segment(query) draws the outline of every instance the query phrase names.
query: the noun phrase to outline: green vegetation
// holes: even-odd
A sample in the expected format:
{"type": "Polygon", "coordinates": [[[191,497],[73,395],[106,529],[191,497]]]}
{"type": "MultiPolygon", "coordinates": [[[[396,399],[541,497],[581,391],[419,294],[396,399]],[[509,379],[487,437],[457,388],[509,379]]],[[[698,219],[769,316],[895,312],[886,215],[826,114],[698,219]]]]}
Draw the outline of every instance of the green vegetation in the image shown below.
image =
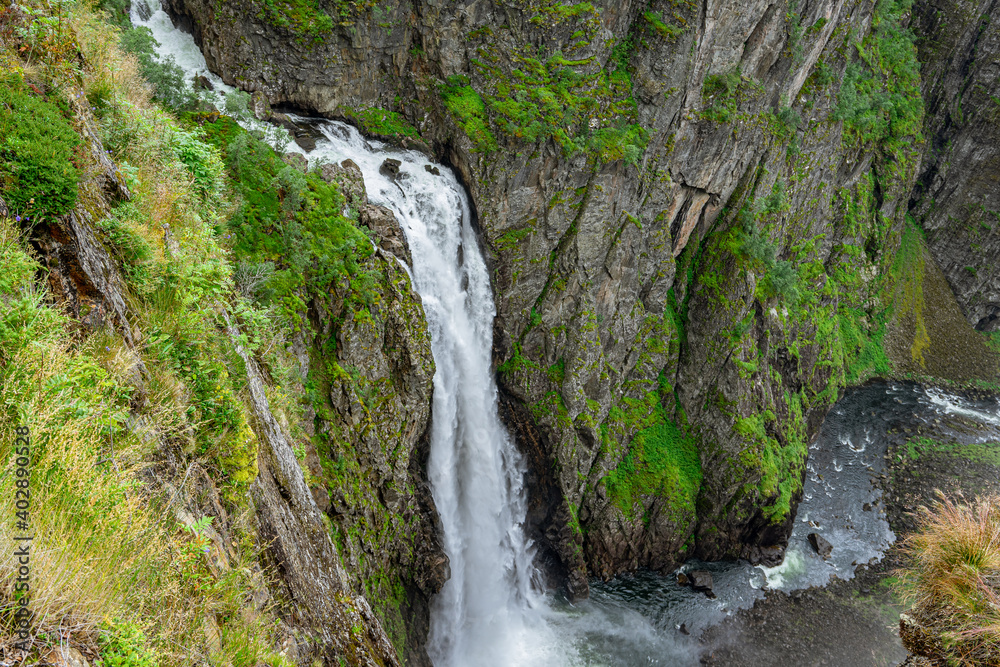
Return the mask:
{"type": "Polygon", "coordinates": [[[628,453],[616,469],[607,475],[605,479],[609,496],[614,504],[627,516],[632,516],[640,495],[657,496],[669,500],[672,506],[686,510],[693,515],[697,495],[701,485],[702,473],[697,447],[693,438],[686,436],[677,424],[665,417],[663,408],[658,405],[649,421],[650,425],[638,432],[632,440],[628,453]]]}
{"type": "Polygon", "coordinates": [[[801,295],[797,270],[790,261],[777,259],[777,250],[759,225],[770,216],[777,215],[789,209],[784,182],[780,179],[775,181],[771,193],[752,211],[748,206],[741,209],[738,218],[741,224],[739,243],[739,252],[753,260],[754,266],[763,272],[763,277],[757,284],[760,300],[765,301],[772,297],[777,297],[791,305],[797,304],[801,295]]]}
{"type": "Polygon", "coordinates": [[[155,652],[148,647],[147,639],[142,630],[130,623],[115,624],[109,629],[102,631],[98,637],[98,644],[103,662],[109,667],[157,667],[159,660],[155,652]]]}
{"type": "Polygon", "coordinates": [[[975,503],[958,504],[944,498],[930,509],[924,508],[919,529],[904,541],[904,551],[909,557],[909,563],[901,572],[900,589],[905,600],[915,605],[911,613],[925,627],[941,639],[943,654],[939,657],[955,665],[979,665],[996,664],[1000,657],[1000,588],[995,575],[1000,569],[1000,497],[979,498],[975,503]]]}
{"type": "Polygon", "coordinates": [[[260,18],[264,18],[276,26],[286,29],[295,34],[310,38],[314,42],[320,41],[323,36],[333,31],[334,21],[320,6],[319,0],[262,0],[260,18]]]}
{"type": "MultiPolygon", "coordinates": [[[[172,56],[162,59],[154,52],[159,45],[149,28],[142,26],[133,26],[129,16],[130,3],[126,0],[98,0],[96,4],[97,8],[106,12],[107,21],[121,29],[119,45],[120,50],[135,56],[139,65],[139,73],[154,90],[154,98],[167,106],[177,108],[193,104],[196,98],[192,89],[184,79],[183,72],[172,56]]],[[[106,91],[97,88],[87,95],[91,105],[96,106],[103,104],[106,91]]]]}
{"type": "Polygon", "coordinates": [[[442,97],[446,106],[455,116],[462,128],[479,150],[487,153],[497,150],[498,144],[486,120],[486,106],[481,96],[469,83],[468,78],[461,75],[450,76],[442,89],[442,97]]]}
{"type": "Polygon", "coordinates": [[[403,116],[395,112],[374,107],[366,108],[356,108],[340,106],[338,111],[355,123],[365,134],[396,139],[410,138],[415,139],[420,139],[420,133],[403,116]]]}
{"type": "Polygon", "coordinates": [[[352,220],[343,216],[344,200],[337,186],[325,183],[315,172],[303,173],[284,163],[270,146],[244,130],[231,118],[221,117],[214,122],[204,123],[203,130],[206,141],[220,148],[234,189],[243,202],[217,231],[230,241],[235,256],[244,266],[256,267],[266,275],[255,287],[258,301],[264,305],[279,304],[287,317],[292,318],[305,308],[304,296],[308,288],[321,293],[339,281],[347,281],[355,298],[369,304],[374,297],[371,290],[375,277],[359,264],[374,252],[367,236],[352,220]]]}
{"type": "MultiPolygon", "coordinates": [[[[695,437],[685,431],[682,413],[677,407],[678,418],[672,418],[664,405],[677,402],[667,376],[661,372],[656,382],[642,382],[628,389],[643,391],[640,399],[625,397],[609,410],[607,417],[600,425],[603,451],[615,452],[628,442],[628,447],[618,465],[604,479],[609,498],[628,519],[634,516],[653,498],[661,499],[670,520],[682,525],[694,520],[696,499],[701,486],[702,470],[695,437]]],[[[680,338],[676,319],[671,311],[659,316],[648,315],[637,337],[643,344],[645,351],[639,363],[652,362],[651,355],[677,355],[680,338]]]]}
{"type": "Polygon", "coordinates": [[[913,33],[900,25],[911,8],[913,0],[879,0],[876,6],[872,30],[862,43],[855,45],[864,64],[853,63],[849,65],[839,92],[834,118],[844,121],[847,138],[864,144],[876,143],[897,161],[903,162],[915,142],[920,142],[924,108],[920,88],[920,76],[913,33]]]}
{"type": "MultiPolygon", "coordinates": [[[[14,517],[15,427],[27,426],[32,432],[31,493],[33,637],[55,633],[92,644],[107,666],[146,667],[211,663],[243,667],[287,665],[272,649],[279,635],[273,608],[247,609],[247,598],[260,587],[260,541],[253,528],[248,490],[257,475],[258,444],[248,418],[246,370],[235,348],[237,341],[253,355],[271,382],[272,410],[281,421],[298,424],[301,407],[286,399],[288,368],[283,349],[300,285],[348,284],[359,297],[372,298],[358,260],[372,252],[367,236],[342,214],[344,200],[337,187],[287,167],[272,150],[228,120],[190,114],[187,128],[152,101],[142,56],[154,47],[147,32],[122,33],[105,22],[109,13],[120,17],[120,6],[94,10],[86,3],[29,1],[24,12],[0,12],[0,192],[11,211],[0,222],[0,512],[14,517]],[[49,268],[39,265],[26,238],[36,220],[48,221],[74,208],[124,273],[125,330],[109,324],[115,313],[90,318],[100,294],[81,295],[79,319],[71,317],[57,293],[47,292],[49,268]],[[198,495],[215,488],[227,518],[225,543],[192,499],[192,471],[199,470],[198,495]],[[94,183],[109,156],[132,192],[129,201],[114,202],[94,183]],[[103,143],[99,151],[75,132],[86,124],[103,143]],[[235,341],[226,326],[230,321],[240,329],[235,341]],[[6,37],[23,33],[23,45],[6,37]]],[[[0,636],[11,637],[15,574],[13,562],[0,562],[0,636]]],[[[39,639],[29,660],[39,661],[39,639]]]]}
{"type": "Polygon", "coordinates": [[[653,31],[659,36],[672,41],[685,32],[686,26],[665,22],[662,13],[650,10],[646,10],[643,14],[643,17],[653,31]]]}
{"type": "Polygon", "coordinates": [[[907,442],[903,451],[908,459],[915,461],[923,456],[937,454],[952,457],[963,458],[978,463],[990,465],[1000,468],[1000,443],[965,443],[938,441],[927,437],[920,437],[907,442]]]}
{"type": "Polygon", "coordinates": [[[75,206],[77,197],[78,161],[77,151],[82,143],[67,117],[70,113],[68,102],[56,96],[52,102],[34,93],[19,74],[0,75],[0,194],[13,214],[20,219],[37,221],[66,213],[75,206]]]}
{"type": "Polygon", "coordinates": [[[123,51],[136,55],[142,77],[153,87],[155,99],[170,107],[179,108],[192,104],[195,100],[194,92],[185,80],[183,72],[171,55],[162,60],[154,51],[160,45],[154,38],[150,29],[144,26],[129,28],[123,31],[120,44],[123,51]]]}
{"type": "Polygon", "coordinates": [[[762,90],[759,84],[743,77],[738,67],[727,72],[707,76],[703,84],[702,91],[703,110],[700,115],[705,119],[718,123],[728,123],[735,119],[739,102],[745,98],[759,94],[762,90]]]}
{"type": "Polygon", "coordinates": [[[530,49],[504,57],[481,48],[483,59],[474,62],[489,90],[477,91],[466,77],[456,75],[449,78],[442,90],[444,102],[480,151],[488,152],[498,149],[492,125],[512,139],[531,143],[550,138],[568,155],[586,151],[601,163],[620,160],[636,164],[649,141],[648,131],[634,122],[637,112],[627,63],[631,40],[616,45],[605,69],[587,71],[592,59],[569,60],[560,51],[545,56],[530,49]],[[513,62],[501,64],[507,57],[513,62]]]}

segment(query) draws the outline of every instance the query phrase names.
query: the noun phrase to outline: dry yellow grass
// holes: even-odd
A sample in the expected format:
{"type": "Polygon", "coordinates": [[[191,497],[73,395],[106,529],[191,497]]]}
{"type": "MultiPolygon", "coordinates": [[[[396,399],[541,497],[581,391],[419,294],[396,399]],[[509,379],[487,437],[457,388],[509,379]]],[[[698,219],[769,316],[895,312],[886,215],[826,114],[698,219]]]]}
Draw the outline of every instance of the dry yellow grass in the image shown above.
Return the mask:
{"type": "Polygon", "coordinates": [[[904,541],[904,549],[911,559],[911,564],[903,573],[904,591],[918,618],[939,633],[956,664],[969,665],[1000,664],[1000,496],[991,496],[968,503],[943,498],[930,509],[923,509],[922,527],[904,541]]]}

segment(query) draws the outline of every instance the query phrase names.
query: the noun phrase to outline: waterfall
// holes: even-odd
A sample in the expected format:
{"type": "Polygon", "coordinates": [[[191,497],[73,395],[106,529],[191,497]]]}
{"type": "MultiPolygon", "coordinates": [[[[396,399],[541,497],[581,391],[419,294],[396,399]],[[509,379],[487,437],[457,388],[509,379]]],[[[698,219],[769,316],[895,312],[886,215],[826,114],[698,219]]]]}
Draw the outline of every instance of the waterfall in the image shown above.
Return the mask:
{"type": "MultiPolygon", "coordinates": [[[[444,548],[450,560],[451,576],[432,603],[430,636],[426,647],[436,667],[606,667],[647,666],[692,667],[698,664],[697,638],[678,635],[675,624],[659,610],[633,603],[634,594],[593,586],[593,599],[571,605],[555,600],[536,587],[531,545],[522,528],[526,510],[523,461],[499,419],[497,389],[491,368],[492,330],[495,308],[487,267],[478,245],[467,194],[451,170],[433,163],[419,152],[398,150],[364,138],[355,128],[339,122],[310,120],[324,135],[306,155],[310,163],[353,161],[361,168],[370,201],[392,209],[409,243],[414,264],[409,273],[424,305],[435,362],[429,479],[444,531],[444,548]],[[400,173],[393,178],[379,172],[387,156],[401,161],[400,173]]],[[[174,59],[188,77],[205,76],[216,90],[201,97],[221,106],[232,89],[209,69],[192,36],[176,28],[157,0],[133,0],[131,11],[132,24],[148,27],[159,44],[157,56],[174,59]]],[[[714,614],[734,599],[710,600],[685,588],[668,593],[668,600],[684,600],[684,610],[710,603],[714,614]]],[[[246,127],[273,135],[274,128],[247,118],[246,127]]],[[[302,151],[293,142],[287,149],[302,151]]]]}
{"type": "Polygon", "coordinates": [[[521,527],[525,514],[524,463],[498,416],[498,393],[491,367],[492,331],[495,309],[487,267],[479,248],[466,193],[450,169],[435,168],[420,152],[394,151],[364,139],[355,128],[339,123],[326,123],[320,128],[327,140],[319,142],[309,158],[334,161],[350,158],[361,168],[370,200],[393,210],[411,247],[413,283],[422,300],[431,337],[435,365],[429,470],[429,479],[444,531],[444,548],[450,560],[451,576],[433,603],[428,652],[438,667],[453,667],[526,664],[525,647],[543,641],[547,626],[540,611],[544,604],[532,584],[534,573],[530,543],[521,527]],[[387,176],[378,169],[388,155],[402,162],[397,176],[387,176]]]}

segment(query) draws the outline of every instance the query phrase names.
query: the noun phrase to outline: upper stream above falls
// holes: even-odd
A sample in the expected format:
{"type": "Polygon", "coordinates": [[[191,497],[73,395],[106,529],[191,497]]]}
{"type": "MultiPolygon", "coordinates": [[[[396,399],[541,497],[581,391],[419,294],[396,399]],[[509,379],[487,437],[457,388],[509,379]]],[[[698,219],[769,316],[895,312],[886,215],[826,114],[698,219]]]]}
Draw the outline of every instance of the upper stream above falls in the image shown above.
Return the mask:
{"type": "MultiPolygon", "coordinates": [[[[831,410],[810,449],[803,495],[783,565],[773,568],[755,567],[746,562],[685,564],[683,570],[709,569],[713,576],[715,599],[677,584],[676,577],[641,573],[592,584],[590,599],[571,604],[543,589],[531,560],[533,551],[521,528],[524,516],[523,464],[496,413],[496,390],[489,365],[494,311],[489,277],[473,231],[466,195],[453,173],[417,152],[399,150],[361,136],[356,129],[335,121],[302,119],[315,128],[316,148],[304,153],[311,163],[353,160],[362,170],[370,200],[394,210],[416,258],[411,273],[427,313],[436,363],[430,472],[434,496],[442,519],[452,578],[434,604],[429,651],[438,667],[472,665],[698,665],[699,632],[761,598],[767,588],[788,591],[827,584],[831,577],[851,578],[857,566],[881,557],[895,539],[885,518],[878,481],[891,435],[950,416],[981,426],[956,436],[995,441],[1000,430],[1000,410],[995,400],[976,401],[913,384],[877,382],[849,391],[831,410]],[[834,546],[828,561],[819,557],[807,540],[810,533],[819,533],[834,546]],[[401,161],[398,177],[380,173],[379,165],[388,157],[401,161]]],[[[191,37],[175,28],[160,7],[135,0],[132,21],[149,27],[161,45],[159,54],[173,56],[188,75],[207,76],[221,94],[230,89],[209,72],[191,37]]]]}

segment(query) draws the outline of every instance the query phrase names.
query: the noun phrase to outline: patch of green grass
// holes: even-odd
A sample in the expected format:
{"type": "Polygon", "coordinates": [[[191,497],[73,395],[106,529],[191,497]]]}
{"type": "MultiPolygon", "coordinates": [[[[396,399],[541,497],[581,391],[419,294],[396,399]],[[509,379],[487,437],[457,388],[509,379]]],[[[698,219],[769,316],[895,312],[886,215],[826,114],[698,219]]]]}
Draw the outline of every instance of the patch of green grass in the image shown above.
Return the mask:
{"type": "Polygon", "coordinates": [[[651,10],[647,10],[643,13],[643,17],[653,31],[659,36],[672,41],[685,32],[686,28],[684,26],[666,22],[661,12],[651,10]]]}
{"type": "Polygon", "coordinates": [[[916,461],[923,455],[935,453],[953,457],[963,458],[976,463],[985,464],[1000,467],[1000,443],[970,443],[944,442],[925,437],[920,437],[907,442],[905,446],[905,454],[911,460],[916,461]]]}
{"type": "Polygon", "coordinates": [[[497,239],[496,245],[499,250],[506,252],[512,251],[518,244],[521,240],[529,236],[533,232],[533,227],[527,227],[519,229],[509,230],[497,239]]]}
{"type": "Polygon", "coordinates": [[[632,516],[635,511],[635,505],[641,495],[653,495],[668,499],[671,505],[693,513],[702,478],[702,472],[697,447],[693,439],[685,435],[678,425],[660,415],[656,424],[642,430],[637,433],[625,458],[605,479],[609,496],[614,504],[627,516],[632,516]]]}
{"type": "Polygon", "coordinates": [[[383,137],[420,139],[420,133],[403,116],[398,113],[376,107],[360,108],[342,106],[337,109],[348,118],[356,123],[366,134],[383,137]]]}
{"type": "Polygon", "coordinates": [[[734,430],[745,439],[746,445],[741,452],[740,458],[746,469],[759,471],[760,479],[756,487],[760,494],[760,512],[773,523],[782,523],[791,511],[791,500],[802,488],[802,471],[807,454],[807,446],[802,418],[802,394],[796,394],[785,397],[790,412],[785,444],[769,434],[768,427],[777,428],[777,419],[772,411],[767,410],[745,417],[737,417],[734,430]]]}
{"type": "Polygon", "coordinates": [[[486,119],[486,106],[481,96],[469,83],[468,78],[461,75],[454,75],[450,77],[442,88],[442,97],[446,107],[454,114],[460,125],[479,150],[487,153],[497,150],[497,141],[490,129],[486,119]]]}
{"type": "Polygon", "coordinates": [[[262,18],[266,18],[273,25],[287,29],[292,32],[318,40],[333,30],[334,21],[322,8],[318,0],[263,0],[262,7],[262,18]]]}
{"type": "MultiPolygon", "coordinates": [[[[627,452],[618,465],[603,480],[610,499],[626,517],[633,517],[642,504],[642,496],[653,496],[665,499],[674,520],[694,519],[695,503],[701,485],[702,470],[696,441],[674,420],[669,417],[663,405],[663,400],[674,400],[673,391],[665,375],[661,373],[654,388],[640,400],[626,398],[610,410],[600,429],[605,447],[613,448],[625,443],[615,441],[625,433],[633,433],[627,452]]],[[[677,335],[672,317],[664,316],[663,320],[648,320],[647,324],[655,324],[650,334],[650,345],[665,351],[675,344],[677,335]]]]}

